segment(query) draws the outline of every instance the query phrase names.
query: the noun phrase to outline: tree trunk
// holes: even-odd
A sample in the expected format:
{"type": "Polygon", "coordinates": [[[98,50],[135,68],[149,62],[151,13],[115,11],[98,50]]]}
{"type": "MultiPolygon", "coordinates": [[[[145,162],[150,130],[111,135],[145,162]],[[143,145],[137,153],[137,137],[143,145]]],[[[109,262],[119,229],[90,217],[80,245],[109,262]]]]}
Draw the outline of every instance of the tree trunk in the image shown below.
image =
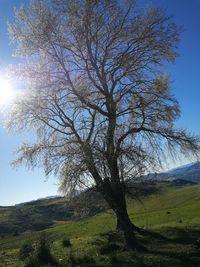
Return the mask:
{"type": "Polygon", "coordinates": [[[126,243],[127,247],[131,249],[136,249],[140,247],[136,239],[135,235],[134,230],[138,229],[137,228],[131,221],[128,214],[127,209],[125,194],[121,185],[115,186],[117,185],[113,186],[108,180],[107,183],[104,184],[103,193],[105,199],[108,203],[111,208],[114,212],[116,214],[117,222],[116,228],[123,233],[126,243]]]}
{"type": "Polygon", "coordinates": [[[123,209],[120,206],[119,208],[115,210],[115,212],[117,219],[117,223],[116,227],[118,231],[122,231],[126,242],[127,247],[130,248],[137,248],[138,244],[136,239],[134,231],[135,227],[131,221],[127,212],[127,208],[123,209]]]}

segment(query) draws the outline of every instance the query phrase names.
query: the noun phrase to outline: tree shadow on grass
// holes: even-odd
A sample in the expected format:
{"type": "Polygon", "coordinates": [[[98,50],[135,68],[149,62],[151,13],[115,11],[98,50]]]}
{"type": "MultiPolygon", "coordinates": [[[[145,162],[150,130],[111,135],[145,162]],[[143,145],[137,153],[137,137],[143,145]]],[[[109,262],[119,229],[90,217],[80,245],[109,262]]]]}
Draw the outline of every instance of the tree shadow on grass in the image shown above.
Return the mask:
{"type": "Polygon", "coordinates": [[[139,233],[143,236],[143,241],[147,246],[147,254],[156,255],[159,257],[161,256],[169,258],[173,261],[173,259],[179,261],[181,266],[189,266],[187,267],[196,266],[200,266],[200,229],[184,228],[167,228],[162,230],[162,234],[157,232],[149,231],[143,231],[139,233]]]}
{"type": "Polygon", "coordinates": [[[200,240],[198,244],[198,242],[200,235],[200,229],[184,228],[167,228],[159,230],[159,232],[148,230],[140,229],[136,235],[139,243],[145,247],[145,250],[132,250],[127,251],[124,243],[123,236],[119,232],[115,231],[105,233],[100,235],[97,239],[92,242],[95,245],[99,247],[99,254],[109,257],[112,265],[111,266],[130,266],[161,267],[196,267],[200,266],[200,240]],[[127,258],[126,255],[130,255],[127,258]]]}

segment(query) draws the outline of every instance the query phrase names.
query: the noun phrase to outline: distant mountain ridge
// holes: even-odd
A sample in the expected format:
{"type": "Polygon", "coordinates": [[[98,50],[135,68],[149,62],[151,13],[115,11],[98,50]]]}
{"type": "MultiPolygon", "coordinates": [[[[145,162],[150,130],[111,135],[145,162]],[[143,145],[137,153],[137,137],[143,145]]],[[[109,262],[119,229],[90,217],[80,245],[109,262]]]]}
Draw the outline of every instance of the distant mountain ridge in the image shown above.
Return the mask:
{"type": "Polygon", "coordinates": [[[200,162],[194,162],[196,163],[192,163],[181,166],[173,169],[166,172],[158,173],[151,173],[146,176],[146,180],[162,181],[173,181],[177,180],[181,181],[187,181],[191,183],[195,183],[199,184],[200,182],[200,162]]]}

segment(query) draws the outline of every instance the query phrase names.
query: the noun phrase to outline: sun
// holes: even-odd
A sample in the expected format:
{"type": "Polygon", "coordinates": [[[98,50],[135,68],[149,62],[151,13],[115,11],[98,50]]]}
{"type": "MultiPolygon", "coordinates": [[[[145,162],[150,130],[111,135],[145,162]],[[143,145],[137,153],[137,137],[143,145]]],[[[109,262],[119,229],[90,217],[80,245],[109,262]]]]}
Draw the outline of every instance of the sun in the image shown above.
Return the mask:
{"type": "Polygon", "coordinates": [[[0,79],[0,106],[4,106],[8,104],[11,99],[13,95],[13,90],[12,90],[10,82],[8,80],[1,78],[0,79]]]}

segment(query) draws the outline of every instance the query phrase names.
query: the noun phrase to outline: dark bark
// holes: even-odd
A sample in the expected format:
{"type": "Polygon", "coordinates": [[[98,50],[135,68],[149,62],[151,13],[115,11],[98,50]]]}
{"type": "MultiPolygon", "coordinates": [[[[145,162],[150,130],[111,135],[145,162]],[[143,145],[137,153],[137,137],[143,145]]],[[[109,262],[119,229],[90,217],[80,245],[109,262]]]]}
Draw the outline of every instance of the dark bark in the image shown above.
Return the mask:
{"type": "Polygon", "coordinates": [[[116,218],[117,218],[117,222],[116,229],[123,232],[127,247],[130,248],[137,248],[138,244],[137,240],[136,239],[134,231],[135,227],[131,221],[127,212],[127,208],[126,207],[124,208],[119,207],[119,208],[115,210],[116,218]]]}
{"type": "Polygon", "coordinates": [[[125,193],[121,184],[116,185],[116,184],[113,185],[109,180],[105,180],[104,183],[102,190],[101,190],[103,194],[105,199],[109,205],[112,210],[113,210],[115,214],[117,219],[117,223],[116,228],[123,233],[127,247],[131,249],[136,249],[140,247],[141,247],[138,243],[137,239],[136,239],[134,231],[138,229],[137,228],[131,221],[128,214],[127,209],[125,194],[125,193]]]}

